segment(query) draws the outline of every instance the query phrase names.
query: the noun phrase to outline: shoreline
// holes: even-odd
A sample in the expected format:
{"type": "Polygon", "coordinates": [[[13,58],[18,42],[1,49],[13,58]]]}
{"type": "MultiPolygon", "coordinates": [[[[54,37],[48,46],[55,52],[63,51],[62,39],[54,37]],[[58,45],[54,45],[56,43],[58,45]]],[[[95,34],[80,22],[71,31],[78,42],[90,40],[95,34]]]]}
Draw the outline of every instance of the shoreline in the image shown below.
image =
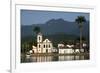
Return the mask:
{"type": "Polygon", "coordinates": [[[80,55],[78,56],[85,55],[89,55],[89,53],[80,53],[68,54],[61,54],[55,53],[57,54],[51,53],[40,53],[42,54],[38,53],[40,54],[30,54],[30,56],[70,56],[77,55],[75,56],[80,55]]]}

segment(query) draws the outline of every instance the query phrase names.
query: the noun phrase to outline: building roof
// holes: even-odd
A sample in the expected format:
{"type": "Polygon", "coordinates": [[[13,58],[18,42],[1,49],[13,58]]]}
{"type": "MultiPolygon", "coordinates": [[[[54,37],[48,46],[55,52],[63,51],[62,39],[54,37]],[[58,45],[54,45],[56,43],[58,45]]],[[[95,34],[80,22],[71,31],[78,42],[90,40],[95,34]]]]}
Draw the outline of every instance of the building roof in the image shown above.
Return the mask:
{"type": "Polygon", "coordinates": [[[70,48],[65,46],[63,47],[57,47],[60,49],[72,49],[74,48],[70,48]]]}
{"type": "Polygon", "coordinates": [[[48,39],[46,39],[42,42],[48,43],[52,42],[48,39]]]}
{"type": "Polygon", "coordinates": [[[33,44],[32,48],[33,46],[33,49],[37,49],[36,48],[33,44]]]}

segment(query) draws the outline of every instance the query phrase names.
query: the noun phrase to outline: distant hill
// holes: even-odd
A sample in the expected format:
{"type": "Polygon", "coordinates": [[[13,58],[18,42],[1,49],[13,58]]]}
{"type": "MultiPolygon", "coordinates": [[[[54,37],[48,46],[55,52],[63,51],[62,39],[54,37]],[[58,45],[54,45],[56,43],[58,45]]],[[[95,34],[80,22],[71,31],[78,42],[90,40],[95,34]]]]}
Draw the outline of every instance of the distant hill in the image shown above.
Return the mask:
{"type": "MultiPolygon", "coordinates": [[[[62,33],[66,35],[70,35],[79,36],[79,30],[78,25],[74,22],[64,21],[66,20],[60,19],[52,19],[43,24],[39,24],[27,25],[21,25],[21,37],[23,38],[28,37],[34,35],[33,29],[35,26],[39,26],[41,28],[41,32],[44,33],[42,34],[46,36],[51,35],[62,34],[62,33]]],[[[89,21],[85,22],[85,23],[83,27],[83,36],[87,38],[89,37],[89,21]]]]}

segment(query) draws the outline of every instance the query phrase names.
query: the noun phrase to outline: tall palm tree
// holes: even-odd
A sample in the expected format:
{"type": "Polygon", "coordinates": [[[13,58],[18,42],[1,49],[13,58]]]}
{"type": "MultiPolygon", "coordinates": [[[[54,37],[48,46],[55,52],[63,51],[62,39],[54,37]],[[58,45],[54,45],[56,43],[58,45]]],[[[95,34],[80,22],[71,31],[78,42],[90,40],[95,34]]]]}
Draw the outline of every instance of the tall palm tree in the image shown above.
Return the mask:
{"type": "Polygon", "coordinates": [[[35,26],[33,30],[34,31],[36,35],[40,32],[40,27],[36,26],[35,26]]]}
{"type": "Polygon", "coordinates": [[[82,31],[84,22],[86,22],[86,20],[84,16],[78,16],[75,20],[75,21],[78,25],[80,30],[80,49],[82,49],[82,31]]]}

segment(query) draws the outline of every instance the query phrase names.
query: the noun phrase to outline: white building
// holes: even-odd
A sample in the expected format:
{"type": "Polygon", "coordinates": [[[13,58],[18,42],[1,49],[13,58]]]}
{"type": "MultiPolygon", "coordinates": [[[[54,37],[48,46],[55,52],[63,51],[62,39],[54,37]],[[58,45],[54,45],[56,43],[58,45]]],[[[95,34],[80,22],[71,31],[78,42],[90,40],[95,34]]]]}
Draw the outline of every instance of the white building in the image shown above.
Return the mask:
{"type": "Polygon", "coordinates": [[[64,47],[64,44],[58,44],[58,49],[60,47],[64,47]]]}
{"type": "Polygon", "coordinates": [[[63,44],[58,44],[59,54],[70,54],[74,53],[74,49],[71,47],[74,47],[74,45],[66,45],[66,46],[63,44]]]}
{"type": "Polygon", "coordinates": [[[66,45],[66,47],[71,48],[75,47],[73,46],[75,45],[66,45]]]}
{"type": "Polygon", "coordinates": [[[53,49],[53,47],[52,43],[49,39],[45,39],[43,42],[43,37],[41,33],[40,32],[37,36],[37,47],[33,46],[33,50],[32,48],[34,54],[35,53],[51,53],[53,49]]]}
{"type": "Polygon", "coordinates": [[[59,54],[70,54],[74,53],[74,49],[70,48],[59,48],[59,54]]]}
{"type": "Polygon", "coordinates": [[[75,49],[75,53],[80,53],[80,49],[75,49]]]}
{"type": "Polygon", "coordinates": [[[83,47],[86,47],[88,45],[85,43],[83,43],[83,47]]]}
{"type": "Polygon", "coordinates": [[[37,47],[33,46],[32,47],[33,54],[34,53],[38,52],[37,51],[37,47]]]}

